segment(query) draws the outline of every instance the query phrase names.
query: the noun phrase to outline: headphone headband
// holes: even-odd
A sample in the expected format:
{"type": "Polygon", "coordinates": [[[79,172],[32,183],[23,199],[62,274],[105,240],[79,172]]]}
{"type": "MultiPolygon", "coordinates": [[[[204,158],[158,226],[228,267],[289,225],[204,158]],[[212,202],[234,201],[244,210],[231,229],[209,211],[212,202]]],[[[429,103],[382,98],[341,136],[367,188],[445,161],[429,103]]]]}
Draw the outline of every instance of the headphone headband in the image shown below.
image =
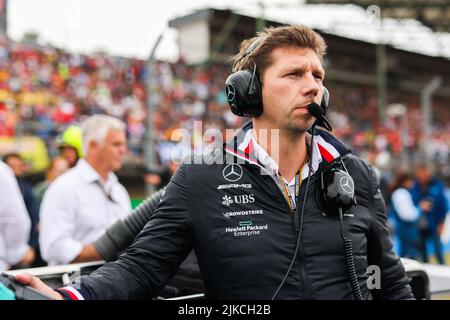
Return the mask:
{"type": "MultiPolygon", "coordinates": [[[[235,68],[238,63],[243,59],[249,55],[262,43],[264,38],[263,37],[259,37],[249,45],[249,46],[246,50],[241,57],[239,57],[233,65],[233,69],[232,67],[233,72],[236,72],[235,68]]],[[[256,66],[255,64],[255,68],[256,70],[256,66]]]]}

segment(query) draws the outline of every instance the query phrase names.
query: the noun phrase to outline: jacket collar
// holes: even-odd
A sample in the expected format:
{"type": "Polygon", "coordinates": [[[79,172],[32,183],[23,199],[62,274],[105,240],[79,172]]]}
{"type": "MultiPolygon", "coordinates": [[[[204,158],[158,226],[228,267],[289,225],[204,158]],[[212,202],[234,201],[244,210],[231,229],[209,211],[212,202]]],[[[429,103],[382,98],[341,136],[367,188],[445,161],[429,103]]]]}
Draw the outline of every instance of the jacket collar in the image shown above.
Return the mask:
{"type": "MultiPolygon", "coordinates": [[[[224,144],[225,153],[233,156],[252,164],[262,167],[266,167],[267,163],[258,158],[258,155],[255,151],[255,146],[252,137],[252,132],[253,126],[251,121],[248,121],[244,126],[239,129],[236,134],[228,143],[224,144]]],[[[339,158],[352,152],[350,149],[330,133],[320,129],[316,129],[314,140],[314,145],[313,150],[318,150],[318,152],[314,152],[313,157],[320,155],[320,159],[317,159],[313,165],[314,172],[321,165],[330,163],[339,158]]],[[[308,130],[308,134],[311,135],[311,130],[308,130]]]]}
{"type": "MultiPolygon", "coordinates": [[[[97,171],[89,164],[90,163],[83,158],[77,162],[77,163],[75,167],[79,172],[81,178],[84,182],[89,183],[97,182],[101,183],[101,178],[97,171]]],[[[105,182],[104,187],[109,188],[118,181],[117,177],[113,172],[109,172],[108,175],[107,181],[105,182]]]]}

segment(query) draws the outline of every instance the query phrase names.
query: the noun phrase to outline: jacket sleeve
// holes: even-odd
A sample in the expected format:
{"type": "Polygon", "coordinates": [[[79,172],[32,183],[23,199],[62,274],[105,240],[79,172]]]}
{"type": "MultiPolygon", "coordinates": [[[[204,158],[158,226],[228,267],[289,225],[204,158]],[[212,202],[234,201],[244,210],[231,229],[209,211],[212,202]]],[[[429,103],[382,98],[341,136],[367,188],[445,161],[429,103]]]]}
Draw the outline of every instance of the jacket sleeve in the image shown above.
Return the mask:
{"type": "Polygon", "coordinates": [[[188,193],[188,187],[186,183],[186,165],[179,168],[168,185],[165,194],[157,208],[155,213],[138,235],[131,246],[119,257],[117,261],[106,264],[88,276],[82,276],[78,289],[76,283],[72,284],[86,299],[148,299],[155,296],[163,289],[165,284],[177,271],[179,266],[193,248],[188,211],[189,206],[188,193]]]}
{"type": "Polygon", "coordinates": [[[393,246],[387,223],[386,208],[379,186],[378,177],[373,168],[369,164],[369,171],[371,194],[369,192],[371,207],[373,217],[368,236],[368,261],[369,265],[374,265],[380,267],[381,277],[381,284],[380,289],[376,289],[372,290],[373,299],[387,299],[391,300],[414,299],[407,275],[399,256],[394,253],[393,246]]]}

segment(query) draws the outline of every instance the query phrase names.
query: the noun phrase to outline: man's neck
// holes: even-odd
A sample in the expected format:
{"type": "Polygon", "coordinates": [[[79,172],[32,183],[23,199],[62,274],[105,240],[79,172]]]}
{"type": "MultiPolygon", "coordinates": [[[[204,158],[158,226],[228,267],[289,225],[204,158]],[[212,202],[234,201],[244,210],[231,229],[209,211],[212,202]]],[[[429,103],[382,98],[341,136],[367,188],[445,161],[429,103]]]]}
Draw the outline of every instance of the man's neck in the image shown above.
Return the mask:
{"type": "Polygon", "coordinates": [[[101,179],[100,180],[102,184],[106,183],[106,182],[108,178],[109,171],[106,169],[99,163],[91,158],[87,157],[85,159],[91,166],[99,175],[101,179]]]}
{"type": "Polygon", "coordinates": [[[269,129],[266,127],[263,128],[254,122],[253,131],[253,135],[258,143],[277,163],[279,167],[279,172],[287,181],[291,181],[295,176],[302,165],[307,159],[307,152],[305,132],[296,132],[280,129],[269,129]]]}

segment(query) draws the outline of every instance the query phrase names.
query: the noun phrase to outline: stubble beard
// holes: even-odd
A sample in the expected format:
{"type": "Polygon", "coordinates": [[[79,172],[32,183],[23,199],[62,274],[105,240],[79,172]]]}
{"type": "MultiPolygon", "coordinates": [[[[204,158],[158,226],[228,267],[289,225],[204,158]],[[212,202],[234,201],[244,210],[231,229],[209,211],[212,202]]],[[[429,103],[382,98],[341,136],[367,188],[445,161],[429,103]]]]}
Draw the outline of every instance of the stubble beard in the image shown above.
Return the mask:
{"type": "Polygon", "coordinates": [[[292,135],[296,135],[305,133],[308,129],[310,129],[313,123],[313,118],[310,114],[306,114],[294,119],[293,120],[292,115],[287,115],[289,116],[285,119],[284,130],[292,135]]]}

